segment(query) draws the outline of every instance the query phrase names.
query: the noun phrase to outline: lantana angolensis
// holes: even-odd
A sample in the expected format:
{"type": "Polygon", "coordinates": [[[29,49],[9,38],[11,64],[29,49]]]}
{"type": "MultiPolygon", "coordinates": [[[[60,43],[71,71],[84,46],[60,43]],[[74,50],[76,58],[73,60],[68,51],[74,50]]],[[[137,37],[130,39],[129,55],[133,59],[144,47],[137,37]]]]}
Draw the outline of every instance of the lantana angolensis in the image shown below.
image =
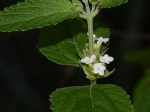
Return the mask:
{"type": "Polygon", "coordinates": [[[97,43],[107,43],[109,40],[109,38],[98,37],[100,38],[97,39],[97,43]]]}
{"type": "MultiPolygon", "coordinates": [[[[104,45],[101,43],[107,43],[109,40],[109,38],[105,38],[101,37],[97,38],[95,34],[93,34],[93,46],[94,50],[93,55],[92,53],[90,57],[89,55],[90,53],[88,51],[89,46],[87,43],[86,48],[86,52],[85,50],[84,55],[85,57],[81,59],[81,62],[84,67],[85,68],[86,66],[86,69],[83,70],[87,73],[88,78],[90,79],[89,75],[90,76],[92,77],[91,80],[94,76],[96,80],[99,76],[100,79],[100,75],[102,77],[104,77],[107,69],[106,66],[108,64],[114,60],[115,59],[107,54],[106,55],[104,51],[103,54],[105,55],[101,55],[102,51],[101,53],[101,49],[102,47],[100,46],[104,45]]],[[[89,36],[88,32],[87,35],[89,36]]]]}
{"type": "Polygon", "coordinates": [[[93,65],[93,72],[94,74],[98,74],[102,76],[104,76],[104,71],[106,70],[106,66],[104,64],[100,63],[97,63],[93,65]]]}
{"type": "Polygon", "coordinates": [[[103,55],[105,56],[100,56],[99,60],[104,63],[109,64],[111,63],[109,62],[111,62],[115,59],[107,54],[103,55]]]}
{"type": "Polygon", "coordinates": [[[92,57],[87,57],[86,55],[86,57],[81,59],[81,62],[86,64],[90,64],[94,62],[96,58],[96,56],[94,55],[90,56],[92,57]]]}

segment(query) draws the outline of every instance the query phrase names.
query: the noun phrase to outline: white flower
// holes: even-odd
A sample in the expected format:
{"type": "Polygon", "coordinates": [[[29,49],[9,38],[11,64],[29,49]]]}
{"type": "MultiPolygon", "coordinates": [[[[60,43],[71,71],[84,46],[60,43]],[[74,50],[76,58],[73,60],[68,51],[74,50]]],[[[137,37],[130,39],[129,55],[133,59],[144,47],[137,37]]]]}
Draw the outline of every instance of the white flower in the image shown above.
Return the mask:
{"type": "Polygon", "coordinates": [[[97,56],[93,55],[90,57],[86,57],[82,59],[81,60],[82,63],[89,64],[93,63],[95,61],[96,57],[97,56]]]}
{"type": "Polygon", "coordinates": [[[101,63],[97,63],[93,65],[93,72],[94,74],[98,74],[102,76],[104,76],[104,71],[106,70],[106,66],[105,66],[101,63]]]}
{"type": "Polygon", "coordinates": [[[109,40],[109,38],[106,38],[100,37],[96,40],[98,40],[97,43],[104,43],[102,42],[107,43],[109,40]]]}
{"type": "Polygon", "coordinates": [[[99,60],[103,63],[104,63],[108,64],[114,60],[115,59],[107,54],[105,54],[105,55],[100,57],[99,60]]]}
{"type": "Polygon", "coordinates": [[[93,59],[94,62],[96,58],[96,57],[97,56],[93,55],[89,58],[93,59]]]}

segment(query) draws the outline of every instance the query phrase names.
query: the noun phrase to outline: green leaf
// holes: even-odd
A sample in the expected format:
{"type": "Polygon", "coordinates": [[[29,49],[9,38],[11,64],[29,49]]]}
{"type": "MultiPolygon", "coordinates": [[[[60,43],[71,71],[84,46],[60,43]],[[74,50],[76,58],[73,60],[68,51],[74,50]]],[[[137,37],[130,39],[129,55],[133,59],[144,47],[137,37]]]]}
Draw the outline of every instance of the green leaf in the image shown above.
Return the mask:
{"type": "Polygon", "coordinates": [[[71,65],[79,67],[80,65],[80,59],[77,53],[79,53],[79,55],[82,55],[83,51],[84,48],[85,50],[85,43],[87,42],[87,38],[86,33],[82,33],[85,32],[87,32],[86,31],[82,24],[84,22],[79,19],[75,19],[74,21],[65,21],[61,23],[60,23],[56,26],[52,26],[42,29],[40,38],[39,39],[38,45],[37,45],[40,50],[40,52],[44,55],[50,60],[57,63],[58,64],[67,65],[71,65]]]}
{"type": "Polygon", "coordinates": [[[147,91],[147,93],[139,97],[135,102],[135,107],[134,112],[150,112],[150,91],[147,91]]]}
{"type": "Polygon", "coordinates": [[[83,51],[86,47],[87,39],[87,35],[84,33],[80,33],[80,34],[75,37],[77,38],[73,38],[73,40],[75,44],[77,53],[78,53],[80,57],[83,57],[83,51]]]}
{"type": "Polygon", "coordinates": [[[83,26],[84,22],[79,19],[73,19],[75,20],[70,20],[64,21],[60,23],[55,26],[51,26],[43,28],[40,31],[40,37],[38,42],[37,47],[40,48],[56,44],[66,39],[71,38],[72,38],[79,33],[85,33],[86,31],[84,27],[83,26]]]}
{"type": "Polygon", "coordinates": [[[141,78],[136,87],[134,91],[135,108],[134,112],[150,112],[150,69],[147,69],[145,74],[143,78],[141,78]]]}
{"type": "Polygon", "coordinates": [[[115,70],[114,68],[113,70],[109,72],[110,71],[106,70],[104,77],[107,77],[112,74],[115,70]]]}
{"type": "Polygon", "coordinates": [[[59,89],[58,89],[50,95],[50,99],[51,103],[52,103],[51,108],[53,111],[54,112],[132,112],[132,107],[131,102],[128,95],[127,95],[125,91],[121,89],[121,88],[114,85],[94,85],[91,90],[91,93],[90,90],[90,86],[74,87],[59,89]]]}
{"type": "MultiPolygon", "coordinates": [[[[60,23],[55,26],[51,26],[47,27],[41,29],[40,33],[40,37],[37,45],[38,47],[39,48],[51,45],[57,44],[57,43],[62,41],[68,38],[72,38],[79,33],[85,33],[86,35],[87,31],[87,25],[86,21],[84,21],[81,19],[76,18],[78,19],[64,21],[60,23]]],[[[110,33],[109,29],[107,28],[105,24],[98,20],[96,20],[94,29],[94,33],[98,36],[97,37],[103,36],[101,37],[109,37],[110,33]],[[102,27],[99,27],[100,26],[102,27]]]]}
{"type": "Polygon", "coordinates": [[[19,31],[24,31],[26,30],[40,28],[45,26],[54,25],[66,19],[76,17],[77,14],[71,9],[73,9],[73,5],[67,0],[26,0],[25,2],[21,2],[16,5],[13,5],[9,7],[4,9],[4,11],[1,11],[0,14],[0,31],[4,32],[19,31]]]}
{"type": "Polygon", "coordinates": [[[71,39],[66,39],[66,40],[59,43],[55,45],[45,46],[47,47],[40,48],[40,52],[44,55],[50,60],[58,64],[66,65],[70,65],[79,67],[80,65],[80,59],[77,53],[77,51],[80,52],[82,48],[83,50],[85,47],[86,39],[87,41],[85,34],[78,34],[75,38],[71,39]],[[80,42],[82,42],[82,45],[80,45],[80,42]]]}
{"type": "Polygon", "coordinates": [[[99,7],[102,8],[108,8],[115,7],[128,2],[128,0],[99,0],[99,7]]]}
{"type": "Polygon", "coordinates": [[[147,93],[147,91],[150,91],[150,69],[147,69],[144,75],[138,82],[135,88],[134,93],[134,98],[135,100],[142,96],[143,95],[147,93]]]}
{"type": "Polygon", "coordinates": [[[102,56],[106,54],[106,52],[110,49],[108,48],[104,46],[104,47],[101,48],[100,52],[100,56],[102,56]]]}
{"type": "MultiPolygon", "coordinates": [[[[82,57],[83,57],[83,49],[85,49],[85,46],[87,42],[87,37],[86,33],[87,33],[86,25],[85,21],[83,21],[79,19],[74,19],[76,20],[66,21],[62,22],[55,26],[52,26],[44,28],[41,31],[41,35],[37,46],[40,48],[40,52],[44,55],[50,60],[57,63],[58,64],[67,65],[71,65],[79,67],[80,65],[80,60],[79,56],[82,57]],[[67,42],[69,41],[70,43],[67,42]],[[62,52],[57,52],[60,51],[62,52]],[[68,40],[65,40],[66,39],[68,40]],[[63,41],[64,40],[66,41],[63,41]],[[59,43],[60,42],[62,43],[59,43]],[[70,54],[67,54],[68,53],[70,54]],[[69,57],[66,57],[67,56],[69,57]]],[[[98,36],[102,36],[106,37],[110,35],[108,28],[106,28],[102,23],[102,27],[98,27],[93,28],[95,29],[94,33],[98,36]]]]}
{"type": "Polygon", "coordinates": [[[98,18],[100,17],[96,17],[94,20],[94,35],[95,33],[97,37],[100,37],[109,38],[110,34],[110,30],[109,29],[105,23],[98,18]]]}
{"type": "Polygon", "coordinates": [[[110,34],[109,28],[104,26],[100,26],[102,27],[97,27],[94,31],[94,32],[98,38],[99,37],[109,38],[110,34]]]}

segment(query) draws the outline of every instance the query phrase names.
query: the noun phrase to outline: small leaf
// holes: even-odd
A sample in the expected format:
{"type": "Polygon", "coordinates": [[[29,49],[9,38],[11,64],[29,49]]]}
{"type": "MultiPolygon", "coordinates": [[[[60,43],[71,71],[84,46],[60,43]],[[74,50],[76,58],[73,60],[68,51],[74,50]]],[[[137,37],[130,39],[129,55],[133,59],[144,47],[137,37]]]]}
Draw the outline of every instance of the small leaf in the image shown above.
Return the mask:
{"type": "Polygon", "coordinates": [[[107,26],[103,26],[99,25],[102,27],[97,27],[94,31],[94,32],[98,38],[99,37],[109,38],[110,34],[109,28],[105,27],[107,26]]]}
{"type": "Polygon", "coordinates": [[[73,6],[69,0],[26,0],[25,2],[21,2],[16,5],[13,5],[9,7],[4,9],[4,11],[1,11],[0,14],[0,31],[4,32],[19,31],[24,31],[26,30],[40,28],[45,26],[54,25],[66,19],[76,17],[76,13],[72,10],[73,6]]]}
{"type": "Polygon", "coordinates": [[[128,2],[128,0],[99,0],[99,7],[102,8],[108,8],[115,7],[128,2]]]}
{"type": "Polygon", "coordinates": [[[121,89],[121,88],[114,85],[94,85],[91,90],[91,93],[90,90],[90,86],[74,87],[59,89],[58,89],[50,95],[50,100],[52,104],[51,108],[53,111],[54,112],[132,112],[132,107],[131,102],[128,95],[127,95],[125,91],[121,89]]]}
{"type": "Polygon", "coordinates": [[[107,77],[112,74],[115,70],[114,68],[113,70],[109,72],[110,71],[106,70],[104,77],[107,77]]]}

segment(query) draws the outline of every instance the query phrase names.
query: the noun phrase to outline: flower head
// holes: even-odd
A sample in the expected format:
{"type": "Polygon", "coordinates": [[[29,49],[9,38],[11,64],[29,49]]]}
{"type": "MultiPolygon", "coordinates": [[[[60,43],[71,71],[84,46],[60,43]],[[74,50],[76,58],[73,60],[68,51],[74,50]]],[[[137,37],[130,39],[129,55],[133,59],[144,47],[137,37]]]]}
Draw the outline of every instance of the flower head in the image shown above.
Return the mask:
{"type": "Polygon", "coordinates": [[[100,37],[96,40],[98,40],[97,43],[107,43],[109,40],[109,38],[106,38],[100,37]]]}
{"type": "Polygon", "coordinates": [[[93,55],[90,57],[86,57],[81,59],[81,62],[86,64],[90,64],[94,62],[96,58],[96,57],[97,56],[93,55]]]}
{"type": "Polygon", "coordinates": [[[104,63],[108,64],[114,60],[115,59],[107,54],[105,54],[105,55],[100,57],[99,60],[103,63],[104,63]]]}
{"type": "Polygon", "coordinates": [[[104,76],[104,71],[106,70],[106,66],[105,66],[101,63],[97,63],[93,65],[93,72],[94,74],[98,74],[102,76],[104,76]]]}

